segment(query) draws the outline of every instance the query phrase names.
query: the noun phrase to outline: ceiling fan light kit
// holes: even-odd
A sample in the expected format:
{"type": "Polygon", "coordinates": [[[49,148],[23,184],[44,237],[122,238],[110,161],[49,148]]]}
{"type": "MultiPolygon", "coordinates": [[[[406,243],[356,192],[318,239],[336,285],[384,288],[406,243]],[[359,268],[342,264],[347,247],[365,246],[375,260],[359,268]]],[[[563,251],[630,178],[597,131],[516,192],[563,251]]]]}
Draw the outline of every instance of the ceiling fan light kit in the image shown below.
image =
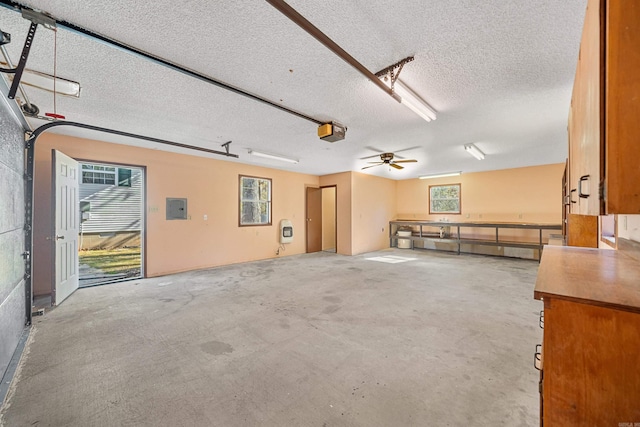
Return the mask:
{"type": "Polygon", "coordinates": [[[427,175],[419,176],[419,179],[432,179],[446,177],[459,176],[463,172],[459,171],[456,171],[458,172],[453,172],[438,174],[427,175]]]}
{"type": "Polygon", "coordinates": [[[473,144],[465,144],[464,147],[466,151],[477,159],[479,160],[483,160],[485,158],[485,154],[476,146],[473,144]]]}
{"type": "Polygon", "coordinates": [[[362,170],[381,165],[386,164],[396,169],[401,169],[405,168],[397,163],[412,163],[418,161],[414,159],[394,160],[394,153],[386,152],[388,153],[381,153],[380,156],[381,162],[367,162],[370,163],[374,163],[369,166],[366,166],[360,169],[362,170]]]}
{"type": "Polygon", "coordinates": [[[249,150],[248,153],[253,156],[258,157],[286,162],[295,164],[299,163],[299,160],[286,157],[278,155],[261,152],[253,150],[249,150]]]}

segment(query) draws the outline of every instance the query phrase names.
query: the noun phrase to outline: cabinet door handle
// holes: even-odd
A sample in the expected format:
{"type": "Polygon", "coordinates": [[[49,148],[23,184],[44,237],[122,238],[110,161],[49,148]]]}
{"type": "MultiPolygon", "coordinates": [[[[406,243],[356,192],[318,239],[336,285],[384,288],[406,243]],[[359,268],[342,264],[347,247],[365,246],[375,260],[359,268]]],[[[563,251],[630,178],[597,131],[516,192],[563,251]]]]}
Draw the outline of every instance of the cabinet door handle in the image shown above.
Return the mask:
{"type": "Polygon", "coordinates": [[[570,203],[578,203],[572,199],[572,195],[578,190],[575,189],[574,189],[570,190],[570,192],[569,199],[570,203]]]}
{"type": "Polygon", "coordinates": [[[536,351],[534,355],[534,368],[539,371],[541,370],[541,366],[542,358],[541,360],[542,350],[542,345],[537,343],[536,347],[536,351]]]}
{"type": "Polygon", "coordinates": [[[590,179],[590,175],[583,175],[585,176],[581,176],[578,183],[578,189],[579,197],[582,198],[587,198],[591,195],[588,193],[583,193],[582,188],[582,184],[584,181],[588,181],[590,179]]]}

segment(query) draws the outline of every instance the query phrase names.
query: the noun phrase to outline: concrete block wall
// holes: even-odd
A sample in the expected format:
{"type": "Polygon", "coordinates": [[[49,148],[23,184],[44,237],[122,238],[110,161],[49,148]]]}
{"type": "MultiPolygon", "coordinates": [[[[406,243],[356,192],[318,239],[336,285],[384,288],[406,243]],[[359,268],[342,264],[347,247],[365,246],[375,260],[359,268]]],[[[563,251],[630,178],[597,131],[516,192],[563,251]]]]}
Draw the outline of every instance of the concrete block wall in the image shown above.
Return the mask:
{"type": "Polygon", "coordinates": [[[0,163],[0,379],[4,373],[16,347],[25,324],[25,265],[22,256],[24,249],[24,147],[24,132],[13,114],[9,109],[4,95],[0,94],[0,163]]]}

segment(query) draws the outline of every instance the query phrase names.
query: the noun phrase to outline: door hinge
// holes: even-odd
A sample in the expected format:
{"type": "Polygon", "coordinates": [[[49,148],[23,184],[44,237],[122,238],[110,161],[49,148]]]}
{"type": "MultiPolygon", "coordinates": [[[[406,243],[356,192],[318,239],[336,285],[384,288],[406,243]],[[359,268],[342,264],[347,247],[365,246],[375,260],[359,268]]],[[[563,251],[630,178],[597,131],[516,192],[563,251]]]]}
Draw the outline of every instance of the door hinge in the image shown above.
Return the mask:
{"type": "Polygon", "coordinates": [[[21,254],[21,255],[25,260],[29,260],[30,256],[30,252],[28,251],[26,251],[21,254]]]}

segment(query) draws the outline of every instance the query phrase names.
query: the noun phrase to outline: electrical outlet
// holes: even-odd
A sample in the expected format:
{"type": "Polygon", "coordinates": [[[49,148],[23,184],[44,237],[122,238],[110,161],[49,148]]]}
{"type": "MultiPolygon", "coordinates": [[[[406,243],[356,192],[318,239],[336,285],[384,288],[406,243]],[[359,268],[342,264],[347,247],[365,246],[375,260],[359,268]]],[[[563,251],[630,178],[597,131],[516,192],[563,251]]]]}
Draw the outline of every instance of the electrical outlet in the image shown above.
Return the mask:
{"type": "Polygon", "coordinates": [[[518,216],[519,219],[522,219],[523,218],[523,214],[521,213],[519,213],[518,216]]]}
{"type": "Polygon", "coordinates": [[[208,216],[209,215],[205,214],[204,213],[203,218],[205,221],[208,220],[208,216]]]}

